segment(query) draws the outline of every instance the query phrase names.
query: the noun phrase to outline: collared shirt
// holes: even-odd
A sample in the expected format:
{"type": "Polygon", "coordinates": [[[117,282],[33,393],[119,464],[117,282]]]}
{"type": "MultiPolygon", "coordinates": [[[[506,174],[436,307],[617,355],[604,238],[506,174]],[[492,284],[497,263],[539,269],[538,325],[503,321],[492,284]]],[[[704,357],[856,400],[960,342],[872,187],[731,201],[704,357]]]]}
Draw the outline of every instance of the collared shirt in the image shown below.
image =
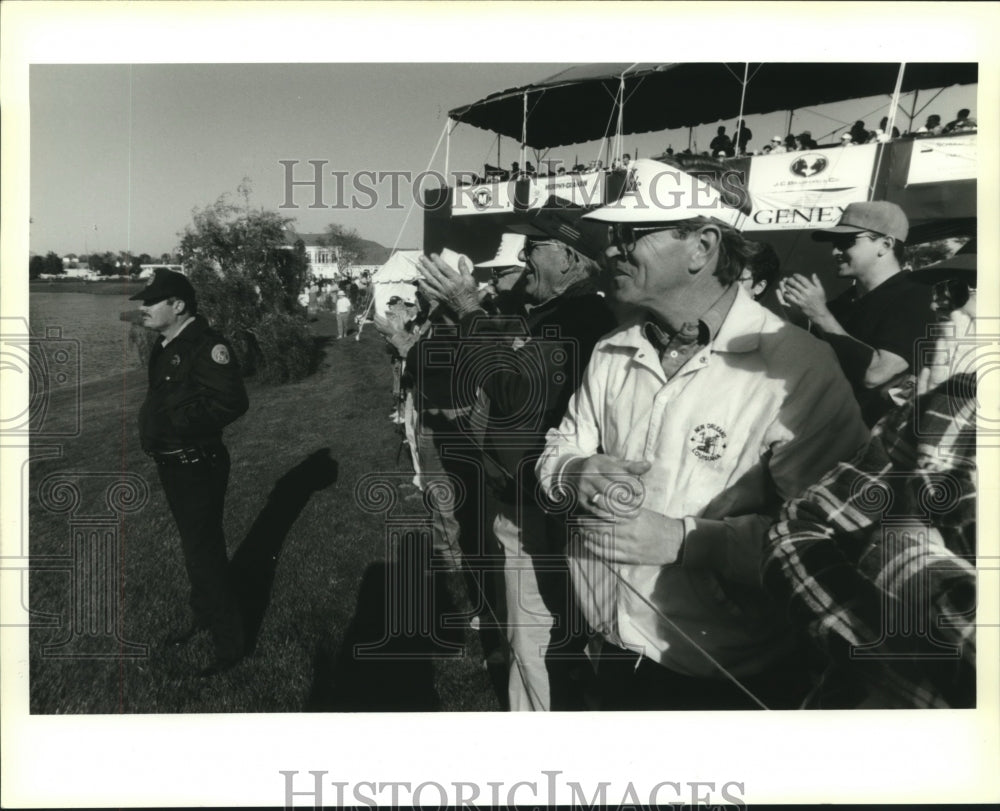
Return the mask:
{"type": "Polygon", "coordinates": [[[647,322],[643,328],[643,336],[659,351],[661,365],[668,380],[703,346],[714,340],[736,296],[736,284],[731,284],[725,291],[698,320],[685,323],[676,333],[668,334],[652,321],[647,322]]]}
{"type": "Polygon", "coordinates": [[[161,337],[160,343],[162,347],[166,347],[171,342],[177,338],[188,326],[194,323],[195,319],[196,318],[192,317],[184,321],[179,328],[169,340],[161,337]]]}
{"type": "Polygon", "coordinates": [[[868,433],[832,350],[826,344],[769,312],[738,287],[731,308],[712,342],[698,350],[669,381],[640,325],[624,327],[600,341],[562,423],[547,434],[546,448],[537,468],[541,484],[550,496],[557,497],[563,468],[573,459],[603,453],[625,460],[646,460],[652,467],[641,477],[645,493],[642,507],[685,522],[682,560],[665,566],[605,564],[574,543],[569,548],[571,575],[589,624],[614,644],[635,649],[676,671],[690,675],[720,677],[706,653],[737,677],[762,671],[787,651],[787,629],[772,612],[760,581],[760,556],[766,534],[781,501],[794,496],[842,459],[848,458],[866,441],[868,433]],[[709,552],[722,548],[727,563],[718,570],[708,567],[709,552]]]}
{"type": "Polygon", "coordinates": [[[863,699],[868,707],[975,707],[976,507],[975,462],[976,381],[974,372],[954,375],[936,388],[892,410],[875,427],[870,443],[856,459],[840,464],[785,507],[769,534],[763,570],[765,585],[832,660],[821,698],[826,706],[855,706],[863,699]]]}

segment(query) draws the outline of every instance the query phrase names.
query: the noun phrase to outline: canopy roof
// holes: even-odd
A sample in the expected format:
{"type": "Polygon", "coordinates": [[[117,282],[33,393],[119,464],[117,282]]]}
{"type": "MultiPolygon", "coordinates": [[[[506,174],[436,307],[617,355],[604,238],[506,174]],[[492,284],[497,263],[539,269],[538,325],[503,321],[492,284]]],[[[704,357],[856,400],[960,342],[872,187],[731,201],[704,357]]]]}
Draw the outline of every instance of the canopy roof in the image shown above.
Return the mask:
{"type": "MultiPolygon", "coordinates": [[[[665,64],[603,64],[575,66],[534,84],[496,92],[481,100],[449,111],[451,119],[521,140],[524,98],[528,94],[527,146],[539,149],[598,140],[615,132],[620,81],[625,77],[625,100],[622,131],[623,135],[700,125],[739,115],[745,63],[669,63],[665,64]]],[[[893,93],[900,63],[879,63],[750,63],[743,112],[744,116],[893,93]]],[[[902,92],[978,82],[978,63],[906,63],[902,92]]]]}

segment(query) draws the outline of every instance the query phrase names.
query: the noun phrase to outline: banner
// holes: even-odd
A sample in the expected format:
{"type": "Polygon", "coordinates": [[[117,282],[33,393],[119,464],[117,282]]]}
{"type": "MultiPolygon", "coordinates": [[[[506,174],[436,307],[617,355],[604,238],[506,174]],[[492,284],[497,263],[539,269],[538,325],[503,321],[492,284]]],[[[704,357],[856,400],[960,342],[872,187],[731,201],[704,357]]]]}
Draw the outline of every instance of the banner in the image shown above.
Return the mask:
{"type": "Polygon", "coordinates": [[[836,224],[843,210],[849,203],[868,200],[877,144],[866,144],[751,157],[747,183],[754,208],[743,231],[814,229],[830,227],[836,224]]]}
{"type": "Polygon", "coordinates": [[[457,186],[454,190],[454,200],[451,212],[452,216],[461,216],[483,214],[494,214],[514,211],[514,205],[515,181],[497,180],[490,182],[467,186],[457,186]]]}
{"type": "Polygon", "coordinates": [[[582,173],[570,173],[533,179],[529,204],[529,208],[542,207],[552,194],[577,205],[588,206],[600,205],[603,201],[604,171],[582,173]]]}
{"type": "Polygon", "coordinates": [[[976,136],[958,136],[914,139],[906,185],[976,179],[977,165],[976,136]]]}

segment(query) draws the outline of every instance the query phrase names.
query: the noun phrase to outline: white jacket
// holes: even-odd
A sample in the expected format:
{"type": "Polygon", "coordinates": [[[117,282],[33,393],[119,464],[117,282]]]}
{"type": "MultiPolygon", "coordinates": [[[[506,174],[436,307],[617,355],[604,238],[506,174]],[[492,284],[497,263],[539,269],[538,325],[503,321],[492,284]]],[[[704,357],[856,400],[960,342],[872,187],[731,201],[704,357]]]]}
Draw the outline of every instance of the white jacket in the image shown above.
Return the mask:
{"type": "Polygon", "coordinates": [[[637,325],[624,327],[604,338],[595,349],[582,382],[559,428],[548,431],[546,449],[537,466],[539,481],[550,496],[567,461],[601,452],[623,459],[649,461],[653,467],[641,477],[645,490],[644,507],[685,522],[684,560],[667,566],[628,565],[610,566],[571,542],[568,551],[574,585],[590,625],[612,643],[637,650],[681,673],[698,676],[719,676],[707,653],[735,676],[763,671],[787,649],[788,629],[771,611],[759,578],[760,551],[777,506],[813,483],[837,462],[850,458],[867,440],[868,432],[850,388],[829,345],[760,306],[741,288],[714,341],[694,355],[668,382],[656,352],[637,325]],[[720,571],[703,567],[707,543],[725,546],[727,562],[720,571]]]}

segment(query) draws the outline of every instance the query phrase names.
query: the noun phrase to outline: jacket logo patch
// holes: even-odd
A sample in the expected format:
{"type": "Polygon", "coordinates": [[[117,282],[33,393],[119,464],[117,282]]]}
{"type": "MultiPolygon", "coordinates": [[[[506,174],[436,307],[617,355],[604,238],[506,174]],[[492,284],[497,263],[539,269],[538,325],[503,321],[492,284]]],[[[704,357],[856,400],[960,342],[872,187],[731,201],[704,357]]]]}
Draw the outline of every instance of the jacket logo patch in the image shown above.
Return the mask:
{"type": "Polygon", "coordinates": [[[170,361],[171,365],[176,367],[180,365],[181,359],[179,355],[174,354],[170,361]]]}
{"type": "Polygon", "coordinates": [[[689,445],[692,453],[701,460],[712,461],[719,459],[723,454],[727,446],[726,440],[727,436],[723,428],[711,423],[705,423],[696,427],[689,439],[689,445]]]}
{"type": "Polygon", "coordinates": [[[212,360],[221,365],[229,364],[230,356],[227,347],[221,344],[218,344],[213,347],[211,354],[212,360]]]}

